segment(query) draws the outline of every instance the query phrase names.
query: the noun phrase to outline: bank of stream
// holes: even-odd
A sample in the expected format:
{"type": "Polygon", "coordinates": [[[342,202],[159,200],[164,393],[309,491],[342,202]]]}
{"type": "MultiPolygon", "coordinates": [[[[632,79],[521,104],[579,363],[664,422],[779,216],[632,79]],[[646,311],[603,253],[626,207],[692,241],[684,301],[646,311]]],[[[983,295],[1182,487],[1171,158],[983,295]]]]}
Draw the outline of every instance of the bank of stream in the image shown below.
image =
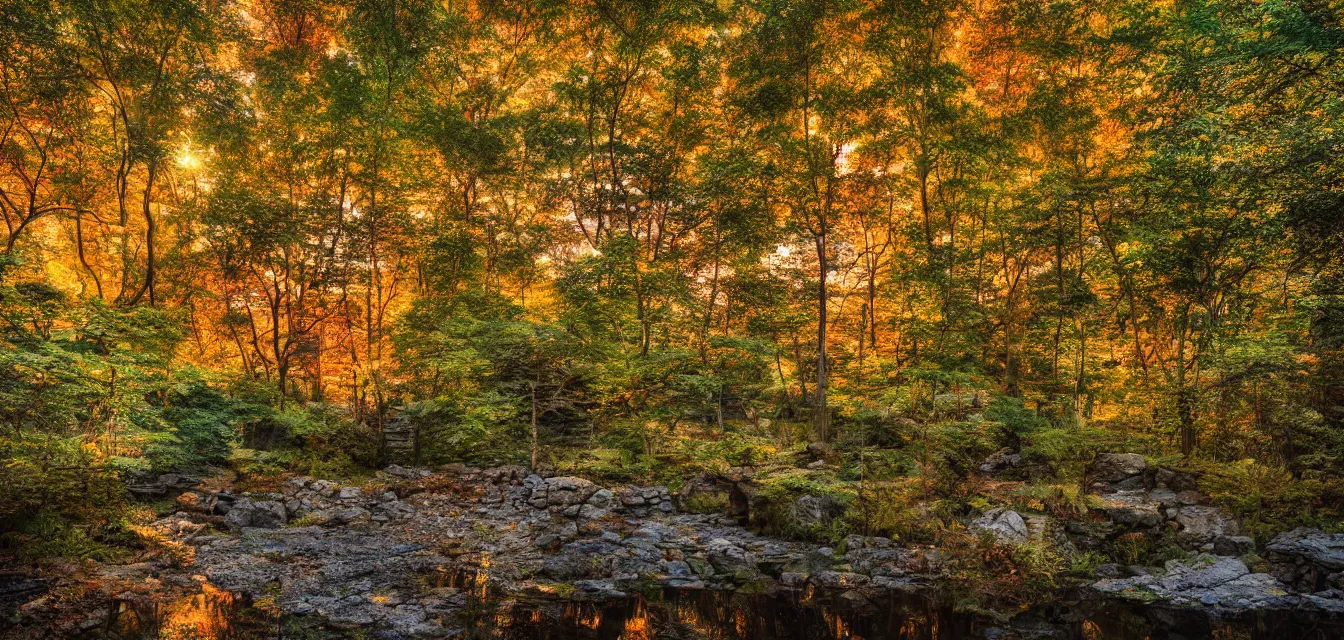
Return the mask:
{"type": "MultiPolygon", "coordinates": [[[[1333,562],[1334,538],[1300,531],[1286,538],[1302,551],[1288,565],[1294,585],[1252,570],[1237,557],[1203,554],[1156,571],[1088,582],[1026,609],[988,611],[944,589],[940,549],[901,546],[888,539],[850,536],[836,548],[758,535],[724,514],[682,513],[666,487],[601,487],[573,476],[544,478],[515,467],[444,474],[391,467],[379,481],[354,486],[294,477],[268,492],[188,491],[177,498],[182,510],[150,525],[157,553],[129,565],[86,565],[43,577],[46,589],[30,589],[6,616],[12,625],[0,638],[556,638],[987,638],[1344,638],[1344,599],[1312,562],[1333,562]],[[1294,586],[1308,577],[1320,583],[1319,590],[1294,586]]],[[[999,513],[992,524],[1012,525],[999,513]]]]}

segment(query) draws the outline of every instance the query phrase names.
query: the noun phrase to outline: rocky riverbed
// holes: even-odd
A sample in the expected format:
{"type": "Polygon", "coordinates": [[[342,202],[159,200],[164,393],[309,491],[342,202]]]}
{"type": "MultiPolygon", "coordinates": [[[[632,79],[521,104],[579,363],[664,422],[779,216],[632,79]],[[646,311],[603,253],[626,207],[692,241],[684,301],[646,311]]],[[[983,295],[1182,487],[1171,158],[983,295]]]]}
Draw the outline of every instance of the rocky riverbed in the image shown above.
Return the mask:
{"type": "MultiPolygon", "coordinates": [[[[758,536],[727,515],[682,513],[667,487],[628,486],[602,487],[578,477],[541,477],[516,466],[482,470],[454,467],[435,472],[393,466],[362,487],[300,477],[287,479],[277,490],[240,495],[225,491],[190,490],[177,497],[182,510],[151,525],[170,553],[138,564],[82,568],[63,579],[99,582],[111,601],[143,605],[176,591],[188,593],[203,586],[263,603],[274,616],[303,616],[336,633],[361,629],[386,638],[451,637],[463,632],[464,611],[493,594],[503,598],[608,603],[669,591],[774,594],[826,593],[854,605],[935,595],[944,567],[938,549],[898,546],[888,539],[851,536],[837,549],[758,536]]],[[[1332,622],[1344,614],[1344,537],[1301,529],[1278,537],[1264,551],[1273,563],[1271,572],[1253,572],[1239,556],[1254,550],[1254,541],[1236,536],[1235,523],[1189,494],[1183,506],[1169,479],[1132,482],[1149,472],[1121,459],[1107,478],[1109,522],[1162,528],[1172,521],[1201,554],[1153,568],[1103,566],[1112,576],[1088,585],[1074,597],[1198,612],[1217,618],[1260,612],[1301,614],[1332,622]],[[1214,515],[1194,519],[1188,507],[1198,507],[1214,515]]],[[[112,627],[119,608],[83,610],[61,601],[59,587],[14,609],[15,637],[75,636],[112,627]]],[[[968,523],[1011,545],[1042,536],[1067,536],[1067,526],[999,508],[968,523]]]]}

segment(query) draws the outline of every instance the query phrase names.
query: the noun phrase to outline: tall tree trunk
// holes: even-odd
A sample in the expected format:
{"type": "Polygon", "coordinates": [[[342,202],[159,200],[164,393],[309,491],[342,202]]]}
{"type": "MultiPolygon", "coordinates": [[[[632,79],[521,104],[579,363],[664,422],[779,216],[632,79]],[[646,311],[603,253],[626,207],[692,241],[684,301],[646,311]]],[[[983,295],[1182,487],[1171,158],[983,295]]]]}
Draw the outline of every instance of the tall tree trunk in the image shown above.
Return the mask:
{"type": "Polygon", "coordinates": [[[828,263],[826,252],[826,234],[824,230],[815,237],[819,264],[817,346],[817,378],[814,422],[819,440],[825,442],[829,440],[828,386],[827,357],[827,333],[828,325],[827,302],[828,263]]]}
{"type": "Polygon", "coordinates": [[[538,430],[538,410],[536,392],[537,383],[534,381],[531,385],[531,413],[530,436],[531,441],[530,454],[531,469],[535,472],[538,462],[539,445],[538,430]]]}
{"type": "Polygon", "coordinates": [[[1188,387],[1186,383],[1186,335],[1189,324],[1189,310],[1188,305],[1182,312],[1177,338],[1176,388],[1176,407],[1180,433],[1180,444],[1182,453],[1187,456],[1192,453],[1196,445],[1196,438],[1193,411],[1195,397],[1194,390],[1188,387]]]}

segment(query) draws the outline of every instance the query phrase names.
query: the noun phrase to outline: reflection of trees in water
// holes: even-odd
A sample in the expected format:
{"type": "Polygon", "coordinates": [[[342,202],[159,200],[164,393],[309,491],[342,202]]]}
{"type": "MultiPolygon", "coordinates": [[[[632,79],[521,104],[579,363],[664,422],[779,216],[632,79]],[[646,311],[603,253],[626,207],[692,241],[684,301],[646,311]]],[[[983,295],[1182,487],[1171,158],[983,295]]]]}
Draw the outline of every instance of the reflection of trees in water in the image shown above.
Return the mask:
{"type": "Polygon", "coordinates": [[[120,600],[113,603],[108,628],[109,636],[129,640],[155,639],[160,640],[229,640],[252,637],[251,631],[256,627],[270,627],[271,615],[243,601],[231,593],[208,584],[202,584],[201,591],[170,602],[150,600],[120,600]]]}
{"type": "Polygon", "coordinates": [[[477,618],[472,631],[486,637],[563,640],[592,638],[606,640],[649,640],[653,638],[675,638],[717,640],[746,640],[852,638],[879,640],[886,638],[970,638],[971,625],[950,620],[942,621],[940,610],[919,598],[876,604],[860,599],[827,599],[800,594],[778,595],[669,590],[651,597],[638,595],[615,603],[505,600],[497,603],[494,615],[477,618]]]}
{"type": "MultiPolygon", "coordinates": [[[[1010,634],[1021,631],[1065,640],[1132,639],[1179,637],[1211,637],[1256,640],[1303,636],[1324,621],[1314,617],[1259,614],[1218,621],[1197,610],[1174,610],[1152,605],[1081,601],[1053,604],[1026,612],[1006,621],[957,610],[950,604],[918,595],[893,595],[869,598],[856,591],[822,593],[813,589],[769,594],[667,589],[605,602],[574,600],[557,584],[553,597],[520,598],[483,589],[485,571],[442,572],[432,584],[457,590],[469,597],[456,622],[466,627],[466,638],[549,640],[651,640],[655,638],[715,640],[978,640],[995,628],[1010,634]]],[[[279,630],[296,623],[307,629],[298,638],[364,638],[375,630],[366,628],[344,632],[326,628],[319,617],[298,617],[284,620],[268,598],[251,601],[203,583],[201,591],[165,604],[144,599],[114,602],[106,633],[88,636],[121,640],[240,640],[275,637],[279,630]]],[[[446,628],[452,628],[454,620],[443,620],[446,628]]],[[[1341,629],[1329,626],[1327,634],[1341,629]]]]}

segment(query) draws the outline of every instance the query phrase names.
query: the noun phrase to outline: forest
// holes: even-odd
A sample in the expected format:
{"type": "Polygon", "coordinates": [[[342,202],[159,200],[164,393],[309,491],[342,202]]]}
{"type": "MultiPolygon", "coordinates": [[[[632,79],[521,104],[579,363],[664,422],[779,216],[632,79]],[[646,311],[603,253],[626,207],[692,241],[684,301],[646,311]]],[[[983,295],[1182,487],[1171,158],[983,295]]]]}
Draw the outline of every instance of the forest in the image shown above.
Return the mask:
{"type": "Polygon", "coordinates": [[[945,547],[970,559],[956,578],[999,597],[1107,562],[1171,557],[1161,536],[1124,537],[1090,554],[994,555],[968,538],[966,520],[998,504],[1075,520],[1099,510],[1091,490],[1098,462],[1122,454],[1186,475],[1259,546],[1293,527],[1344,530],[1344,82],[1344,4],[1320,0],[3,0],[0,12],[0,452],[0,565],[37,566],[56,557],[116,563],[145,552],[148,523],[179,508],[137,490],[167,474],[218,477],[256,488],[298,476],[360,483],[391,464],[423,469],[521,466],[531,474],[670,487],[685,511],[722,512],[736,496],[690,492],[695,479],[752,476],[750,525],[785,539],[834,544],[853,534],[945,547]],[[800,495],[813,496],[832,515],[799,519],[800,495]],[[993,562],[1015,566],[1010,589],[993,562]]]}

